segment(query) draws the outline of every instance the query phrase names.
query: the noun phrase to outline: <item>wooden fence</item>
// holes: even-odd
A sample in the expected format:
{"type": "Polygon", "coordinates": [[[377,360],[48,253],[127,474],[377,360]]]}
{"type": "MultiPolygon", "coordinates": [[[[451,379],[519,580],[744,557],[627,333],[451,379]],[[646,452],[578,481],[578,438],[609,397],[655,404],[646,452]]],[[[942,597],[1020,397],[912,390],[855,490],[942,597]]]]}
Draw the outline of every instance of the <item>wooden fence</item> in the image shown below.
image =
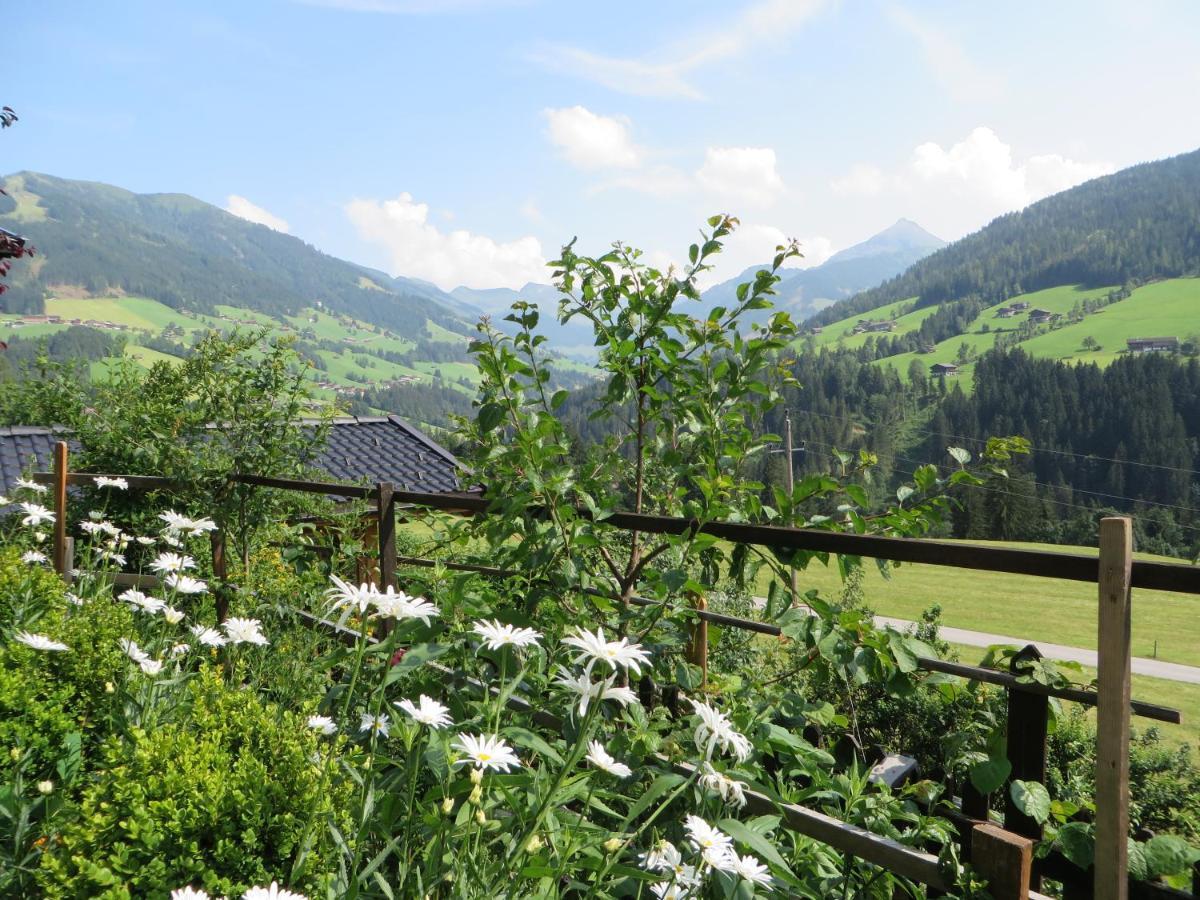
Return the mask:
{"type": "MultiPolygon", "coordinates": [[[[746,544],[1089,582],[1098,585],[1098,690],[1059,688],[1023,682],[1016,674],[929,658],[918,659],[919,667],[1004,687],[1008,696],[1008,754],[1013,778],[1045,781],[1048,698],[1055,697],[1097,707],[1096,864],[1087,874],[1057,854],[1033,861],[1032,844],[1043,836],[1039,825],[1008,804],[1002,831],[990,823],[989,798],[965,792],[961,812],[949,816],[959,830],[965,854],[991,879],[996,900],[1033,896],[1042,876],[1063,882],[1067,898],[1179,898],[1200,895],[1200,868],[1191,894],[1128,878],[1126,839],[1129,810],[1129,715],[1180,723],[1179,711],[1130,698],[1130,624],[1132,587],[1200,594],[1200,567],[1133,560],[1130,521],[1119,517],[1102,520],[1099,559],[1091,556],[726,522],[706,522],[618,511],[603,521],[612,528],[662,534],[704,533],[746,544]]],[[[515,574],[489,567],[396,557],[395,520],[400,505],[471,515],[487,515],[489,500],[476,493],[430,494],[398,490],[386,481],[371,487],[238,474],[233,482],[269,488],[373,501],[379,524],[379,584],[394,584],[398,565],[439,566],[500,578],[515,574]]],[[[763,796],[754,808],[781,812],[786,827],[938,891],[947,887],[934,856],[802,807],[780,806],[763,796]]],[[[55,537],[55,562],[66,573],[70,556],[65,529],[67,485],[88,485],[96,474],[68,472],[66,445],[60,445],[54,473],[38,473],[36,479],[53,484],[59,514],[55,537]]],[[[701,626],[709,622],[765,634],[780,634],[775,625],[692,608],[701,626]]],[[[171,491],[178,485],[154,476],[124,476],[133,489],[171,491]]],[[[635,597],[634,603],[651,604],[657,602],[635,597]]]]}

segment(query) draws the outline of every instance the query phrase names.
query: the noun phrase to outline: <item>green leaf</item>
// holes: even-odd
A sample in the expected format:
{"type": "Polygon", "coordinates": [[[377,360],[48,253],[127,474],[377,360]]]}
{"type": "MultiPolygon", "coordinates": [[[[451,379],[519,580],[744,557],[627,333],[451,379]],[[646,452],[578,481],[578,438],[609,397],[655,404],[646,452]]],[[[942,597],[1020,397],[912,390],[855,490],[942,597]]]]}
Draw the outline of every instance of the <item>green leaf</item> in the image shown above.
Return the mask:
{"type": "Polygon", "coordinates": [[[1035,781],[1025,781],[1017,779],[1010,784],[1010,795],[1017,809],[1040,824],[1044,824],[1049,818],[1051,802],[1048,792],[1043,785],[1035,781]]]}
{"type": "Polygon", "coordinates": [[[790,869],[771,841],[763,835],[751,829],[744,823],[735,819],[723,819],[718,822],[717,826],[735,840],[749,847],[757,854],[781,872],[788,876],[793,877],[790,869]]]}
{"type": "Polygon", "coordinates": [[[947,451],[960,465],[967,465],[972,459],[970,452],[962,448],[956,447],[949,447],[947,451]]]}
{"type": "Polygon", "coordinates": [[[982,794],[989,794],[999,789],[1011,773],[1011,764],[1005,757],[992,757],[978,763],[971,768],[969,775],[972,785],[982,794]]]}
{"type": "Polygon", "coordinates": [[[530,730],[517,726],[510,726],[503,729],[502,733],[511,739],[517,745],[533,751],[559,765],[564,762],[560,754],[548,743],[542,738],[530,730]]]}
{"type": "Polygon", "coordinates": [[[1186,841],[1174,835],[1159,835],[1154,837],[1142,847],[1147,866],[1149,879],[1165,875],[1169,876],[1181,873],[1188,869],[1196,854],[1186,841]]]}
{"type": "Polygon", "coordinates": [[[1091,824],[1080,822],[1072,822],[1060,827],[1057,836],[1057,842],[1064,856],[1075,865],[1082,869],[1087,869],[1094,863],[1094,837],[1091,824]]]}
{"type": "Polygon", "coordinates": [[[552,396],[550,402],[551,409],[557,410],[569,397],[569,391],[563,389],[555,392],[552,396]]]}
{"type": "Polygon", "coordinates": [[[485,403],[481,407],[477,416],[477,423],[480,431],[485,433],[494,430],[500,423],[503,419],[504,415],[503,407],[496,403],[485,403]]]}
{"type": "Polygon", "coordinates": [[[1142,845],[1129,838],[1127,842],[1128,850],[1128,874],[1136,880],[1143,881],[1148,880],[1149,874],[1149,869],[1142,845]]]}
{"type": "Polygon", "coordinates": [[[385,684],[391,684],[399,678],[448,652],[451,648],[447,645],[432,643],[414,645],[409,648],[401,660],[391,668],[385,680],[385,684]]]}
{"type": "Polygon", "coordinates": [[[635,804],[630,809],[622,826],[622,830],[625,824],[634,820],[643,813],[662,796],[680,785],[686,780],[682,776],[672,773],[666,773],[656,777],[647,790],[640,796],[635,804]]]}

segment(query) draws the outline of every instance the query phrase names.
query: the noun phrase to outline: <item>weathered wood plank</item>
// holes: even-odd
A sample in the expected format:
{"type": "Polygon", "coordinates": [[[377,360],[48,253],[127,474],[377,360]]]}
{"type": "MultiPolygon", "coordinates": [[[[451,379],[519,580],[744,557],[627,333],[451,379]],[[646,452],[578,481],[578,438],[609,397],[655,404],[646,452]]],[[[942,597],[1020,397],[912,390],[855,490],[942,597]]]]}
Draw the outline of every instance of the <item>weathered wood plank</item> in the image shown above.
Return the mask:
{"type": "Polygon", "coordinates": [[[1131,520],[1123,517],[1108,517],[1100,521],[1098,655],[1097,756],[1096,766],[1095,895],[1100,900],[1127,900],[1128,896],[1129,750],[1129,708],[1131,684],[1130,640],[1131,630],[1131,577],[1132,541],[1131,520]]]}
{"type": "Polygon", "coordinates": [[[1030,883],[1032,872],[1033,840],[1004,830],[992,824],[979,824],[972,830],[972,844],[971,863],[988,881],[988,891],[995,900],[1027,900],[1030,896],[1030,883]]]}

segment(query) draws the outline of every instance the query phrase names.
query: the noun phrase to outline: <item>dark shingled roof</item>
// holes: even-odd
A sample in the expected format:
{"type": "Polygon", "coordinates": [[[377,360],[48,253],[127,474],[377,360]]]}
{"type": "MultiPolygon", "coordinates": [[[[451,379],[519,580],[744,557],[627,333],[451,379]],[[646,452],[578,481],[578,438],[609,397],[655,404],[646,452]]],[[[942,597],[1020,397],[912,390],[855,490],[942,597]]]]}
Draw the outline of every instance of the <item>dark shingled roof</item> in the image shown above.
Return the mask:
{"type": "Polygon", "coordinates": [[[459,482],[460,465],[451,453],[398,416],[391,415],[384,417],[336,418],[329,429],[326,445],[317,466],[337,481],[391,481],[398,490],[431,493],[443,493],[461,490],[459,482]]]}
{"type": "MultiPolygon", "coordinates": [[[[327,443],[316,466],[336,482],[391,481],[397,489],[419,492],[441,493],[458,491],[461,467],[453,454],[396,415],[383,417],[347,417],[335,419],[328,431],[327,443]]],[[[40,426],[0,427],[0,493],[10,494],[16,479],[30,471],[50,471],[53,466],[53,445],[66,438],[73,452],[78,452],[78,445],[64,428],[40,426]]]]}
{"type": "Polygon", "coordinates": [[[52,470],[54,463],[53,459],[54,445],[61,440],[67,439],[72,451],[76,451],[79,445],[69,437],[69,432],[64,428],[37,426],[10,426],[0,428],[0,494],[11,495],[16,480],[28,472],[52,470]]]}

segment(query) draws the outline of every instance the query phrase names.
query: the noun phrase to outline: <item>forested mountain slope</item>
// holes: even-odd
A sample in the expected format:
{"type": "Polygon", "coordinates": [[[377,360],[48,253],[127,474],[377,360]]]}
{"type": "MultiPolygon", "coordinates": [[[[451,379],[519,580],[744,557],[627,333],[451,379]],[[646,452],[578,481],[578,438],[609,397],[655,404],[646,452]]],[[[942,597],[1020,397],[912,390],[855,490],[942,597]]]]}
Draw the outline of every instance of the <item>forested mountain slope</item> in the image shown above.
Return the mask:
{"type": "Polygon", "coordinates": [[[1139,165],[1082,184],[996,219],[986,227],[920,260],[899,276],[817,314],[812,323],[822,325],[906,298],[916,298],[918,307],[970,298],[992,304],[1022,293],[1067,284],[1097,287],[1200,273],[1200,150],[1171,158],[1139,165]]]}
{"type": "Polygon", "coordinates": [[[145,296],[175,308],[210,314],[220,305],[249,309],[273,316],[291,315],[319,303],[323,309],[408,333],[422,333],[429,322],[463,334],[471,333],[461,304],[429,285],[403,282],[323,253],[297,238],[245,220],[190,196],[179,194],[136,194],[113,186],[22,171],[3,180],[8,196],[0,196],[0,225],[21,234],[38,250],[34,260],[13,270],[10,289],[2,298],[4,312],[41,312],[46,294],[81,296],[145,296]]]}

